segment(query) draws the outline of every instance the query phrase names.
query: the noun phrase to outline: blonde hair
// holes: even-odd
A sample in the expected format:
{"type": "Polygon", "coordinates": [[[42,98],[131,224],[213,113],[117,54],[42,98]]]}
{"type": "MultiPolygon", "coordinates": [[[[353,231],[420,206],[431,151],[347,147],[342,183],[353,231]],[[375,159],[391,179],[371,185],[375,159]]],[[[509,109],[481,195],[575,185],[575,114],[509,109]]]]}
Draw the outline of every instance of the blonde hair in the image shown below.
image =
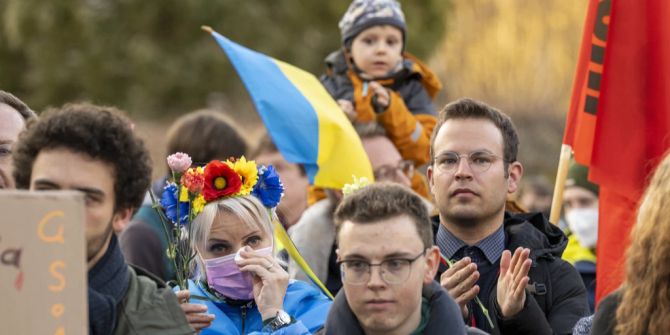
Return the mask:
{"type": "MultiPolygon", "coordinates": [[[[246,196],[229,197],[214,202],[208,203],[200,214],[194,219],[192,229],[191,248],[195,251],[203,249],[209,237],[213,222],[220,213],[229,213],[238,216],[244,224],[252,228],[257,228],[264,232],[271,240],[274,240],[273,227],[273,223],[277,218],[274,210],[269,210],[254,196],[248,195],[246,196]]],[[[200,270],[198,274],[199,279],[206,280],[206,275],[201,257],[197,256],[191,263],[192,270],[197,265],[200,270]]]]}
{"type": "Polygon", "coordinates": [[[670,155],[666,155],[657,168],[645,193],[638,211],[637,221],[631,232],[631,243],[627,250],[626,271],[622,298],[616,313],[617,325],[615,329],[615,334],[638,335],[649,334],[654,335],[670,333],[670,272],[670,155]]]}

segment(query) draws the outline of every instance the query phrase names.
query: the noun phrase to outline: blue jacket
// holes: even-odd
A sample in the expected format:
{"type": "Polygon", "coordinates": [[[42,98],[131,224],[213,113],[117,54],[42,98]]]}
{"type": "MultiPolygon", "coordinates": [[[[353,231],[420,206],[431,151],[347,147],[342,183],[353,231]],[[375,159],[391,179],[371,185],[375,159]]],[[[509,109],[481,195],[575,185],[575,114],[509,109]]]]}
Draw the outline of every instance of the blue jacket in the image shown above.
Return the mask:
{"type": "MultiPolygon", "coordinates": [[[[268,326],[264,329],[260,313],[253,301],[244,306],[232,306],[222,302],[217,302],[209,300],[203,301],[191,298],[191,303],[204,304],[208,307],[208,313],[215,316],[211,326],[201,331],[200,335],[217,335],[224,334],[228,335],[249,334],[266,334],[281,335],[312,334],[323,327],[331,305],[332,301],[315,288],[304,282],[291,280],[288,286],[284,301],[283,309],[297,321],[272,333],[268,326]]],[[[189,281],[189,290],[191,295],[206,296],[212,296],[203,290],[201,286],[189,281]]]]}

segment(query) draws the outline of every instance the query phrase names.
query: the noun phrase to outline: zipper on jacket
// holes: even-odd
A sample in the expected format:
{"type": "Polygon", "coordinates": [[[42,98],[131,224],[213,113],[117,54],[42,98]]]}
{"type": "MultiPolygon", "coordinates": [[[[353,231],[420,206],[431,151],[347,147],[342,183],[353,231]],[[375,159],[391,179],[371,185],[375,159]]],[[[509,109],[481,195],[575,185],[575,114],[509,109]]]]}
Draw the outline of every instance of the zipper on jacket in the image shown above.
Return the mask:
{"type": "Polygon", "coordinates": [[[250,301],[250,302],[246,304],[241,306],[241,334],[244,335],[245,333],[245,323],[247,314],[247,310],[252,307],[254,302],[252,301],[250,301]]]}
{"type": "Polygon", "coordinates": [[[247,305],[245,305],[241,307],[241,334],[245,335],[245,322],[247,311],[247,305]]]}

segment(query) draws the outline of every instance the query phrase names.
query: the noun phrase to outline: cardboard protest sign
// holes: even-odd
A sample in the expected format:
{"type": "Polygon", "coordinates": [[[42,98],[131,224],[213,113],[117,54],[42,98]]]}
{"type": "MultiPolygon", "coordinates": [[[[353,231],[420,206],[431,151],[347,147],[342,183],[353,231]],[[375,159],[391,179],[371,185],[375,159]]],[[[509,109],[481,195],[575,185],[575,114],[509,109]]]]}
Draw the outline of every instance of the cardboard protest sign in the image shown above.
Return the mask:
{"type": "Polygon", "coordinates": [[[86,265],[85,218],[83,195],[75,192],[46,192],[2,191],[0,195],[0,255],[0,313],[2,320],[2,334],[84,334],[88,333],[86,265]]]}

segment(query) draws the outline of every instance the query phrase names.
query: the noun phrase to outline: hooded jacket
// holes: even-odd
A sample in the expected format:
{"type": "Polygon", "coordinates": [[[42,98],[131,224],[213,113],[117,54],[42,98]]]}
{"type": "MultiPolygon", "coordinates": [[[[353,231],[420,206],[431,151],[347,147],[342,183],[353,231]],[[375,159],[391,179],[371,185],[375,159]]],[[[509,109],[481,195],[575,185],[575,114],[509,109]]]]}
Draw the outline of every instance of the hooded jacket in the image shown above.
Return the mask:
{"type": "MultiPolygon", "coordinates": [[[[553,334],[572,334],[572,329],[579,319],[590,314],[585,287],[578,272],[568,263],[560,258],[567,244],[567,238],[558,227],[548,222],[541,213],[527,213],[515,214],[505,213],[504,223],[505,249],[512,252],[519,247],[529,248],[532,265],[529,272],[530,281],[526,289],[526,299],[523,309],[516,315],[506,318],[502,317],[497,304],[496,292],[497,284],[493,289],[490,296],[485,303],[490,312],[494,327],[490,334],[530,334],[534,335],[553,334]]],[[[439,222],[433,227],[436,232],[439,222]]]]}
{"type": "Polygon", "coordinates": [[[397,148],[404,159],[413,160],[416,166],[421,166],[429,161],[430,136],[436,123],[436,110],[432,100],[442,87],[438,79],[425,65],[412,55],[405,53],[401,69],[388,78],[375,80],[390,90],[390,103],[386,110],[379,113],[375,112],[372,103],[373,94],[368,94],[368,81],[361,78],[355,72],[347,63],[343,51],[339,50],[330,54],[326,59],[326,74],[322,75],[320,79],[322,83],[335,100],[344,99],[352,102],[357,113],[357,122],[370,122],[375,120],[385,128],[388,136],[397,148]]]}
{"type": "MultiPolygon", "coordinates": [[[[432,283],[424,286],[422,296],[428,300],[430,307],[430,316],[427,324],[422,333],[426,335],[441,334],[457,335],[460,334],[485,334],[476,330],[466,332],[466,328],[460,316],[460,310],[452,298],[441,288],[437,282],[432,283]]],[[[335,335],[344,334],[351,335],[364,334],[359,322],[353,312],[350,308],[344,291],[342,290],[336,297],[329,313],[324,329],[323,329],[316,334],[335,335]]]]}

